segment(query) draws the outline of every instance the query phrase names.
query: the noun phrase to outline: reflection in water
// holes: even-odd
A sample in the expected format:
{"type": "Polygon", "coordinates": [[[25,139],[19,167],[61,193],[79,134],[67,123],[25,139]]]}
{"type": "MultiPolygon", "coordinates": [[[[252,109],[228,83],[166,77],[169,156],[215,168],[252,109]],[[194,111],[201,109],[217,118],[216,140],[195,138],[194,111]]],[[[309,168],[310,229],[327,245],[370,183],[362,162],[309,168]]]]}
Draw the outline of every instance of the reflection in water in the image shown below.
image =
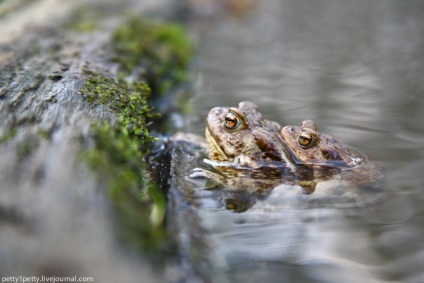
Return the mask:
{"type": "MultiPolygon", "coordinates": [[[[318,3],[304,0],[269,0],[257,2],[256,9],[242,19],[226,16],[208,23],[207,29],[193,20],[193,32],[198,38],[200,55],[197,94],[193,101],[201,118],[213,107],[220,105],[235,105],[240,101],[250,100],[258,104],[266,117],[284,125],[299,124],[306,119],[312,119],[318,123],[322,132],[328,133],[372,156],[386,169],[386,183],[380,205],[371,209],[351,207],[337,199],[320,198],[312,205],[298,187],[284,184],[274,188],[264,199],[252,197],[247,193],[236,194],[223,190],[187,190],[192,202],[183,207],[173,217],[173,227],[179,236],[185,255],[198,272],[216,282],[272,282],[276,280],[289,282],[424,282],[422,264],[424,257],[424,243],[421,236],[424,231],[423,186],[423,152],[424,144],[422,123],[424,83],[421,77],[424,72],[424,16],[424,2],[396,0],[358,1],[341,1],[325,0],[318,3]]],[[[204,124],[191,126],[187,131],[203,134],[204,124]]],[[[184,193],[180,192],[174,195],[181,205],[184,193]]]]}
{"type": "MultiPolygon", "coordinates": [[[[343,238],[350,236],[349,225],[343,225],[343,233],[336,231],[327,235],[327,228],[336,225],[346,217],[361,214],[361,210],[368,211],[378,206],[379,192],[368,187],[343,186],[343,171],[356,170],[356,167],[346,168],[342,171],[329,168],[318,169],[301,166],[295,172],[284,164],[271,163],[269,167],[252,168],[204,160],[205,152],[196,144],[182,142],[176,144],[170,149],[171,159],[171,179],[169,191],[169,200],[168,223],[184,257],[202,278],[208,278],[218,282],[230,282],[251,272],[253,267],[259,268],[267,280],[278,278],[287,271],[284,264],[316,267],[315,259],[320,264],[324,262],[328,270],[346,268],[332,253],[332,245],[337,237],[346,233],[343,238]],[[319,181],[314,192],[306,194],[301,182],[311,179],[319,181]],[[326,240],[319,239],[326,235],[326,240]]],[[[257,273],[253,279],[258,280],[257,273]]]]}

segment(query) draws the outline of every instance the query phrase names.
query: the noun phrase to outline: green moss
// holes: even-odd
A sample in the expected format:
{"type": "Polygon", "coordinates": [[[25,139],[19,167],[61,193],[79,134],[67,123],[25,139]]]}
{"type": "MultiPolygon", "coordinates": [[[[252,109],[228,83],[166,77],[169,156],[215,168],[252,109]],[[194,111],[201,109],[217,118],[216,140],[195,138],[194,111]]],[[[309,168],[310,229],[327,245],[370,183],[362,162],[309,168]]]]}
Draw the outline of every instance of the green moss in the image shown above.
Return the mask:
{"type": "Polygon", "coordinates": [[[132,147],[137,148],[143,152],[147,151],[150,144],[154,139],[148,134],[147,125],[147,119],[157,115],[152,112],[152,107],[149,106],[147,101],[150,95],[150,89],[144,82],[136,82],[128,83],[122,78],[113,79],[105,77],[98,73],[85,69],[84,73],[86,77],[86,81],[81,91],[86,97],[89,102],[93,104],[100,104],[110,111],[116,114],[118,122],[115,128],[119,129],[123,135],[128,135],[133,141],[132,147]]]}
{"type": "Polygon", "coordinates": [[[98,25],[96,23],[89,20],[81,20],[83,21],[76,22],[69,26],[70,29],[77,32],[92,32],[98,29],[98,25]]]}
{"type": "Polygon", "coordinates": [[[168,244],[166,232],[163,224],[166,208],[165,198],[162,192],[149,178],[146,172],[142,154],[134,145],[135,141],[129,136],[107,122],[98,125],[93,128],[93,136],[96,147],[85,153],[85,157],[91,169],[98,174],[99,178],[107,189],[107,194],[116,211],[117,216],[118,230],[125,241],[135,248],[147,251],[151,251],[153,256],[159,250],[167,249],[168,244]]]}
{"type": "Polygon", "coordinates": [[[147,118],[153,116],[152,110],[146,102],[149,95],[149,89],[145,83],[128,83],[121,78],[117,79],[107,78],[100,74],[89,70],[84,70],[86,81],[81,91],[92,105],[102,105],[107,110],[115,114],[118,119],[112,123],[109,121],[105,121],[92,127],[92,134],[95,146],[84,153],[84,157],[90,167],[99,177],[107,189],[107,193],[113,205],[116,209],[122,234],[127,242],[138,248],[157,253],[158,249],[166,248],[168,243],[163,222],[166,209],[165,198],[162,191],[151,181],[145,169],[144,153],[148,151],[150,143],[155,139],[149,135],[147,128],[147,118]]]}
{"type": "Polygon", "coordinates": [[[22,143],[18,148],[18,155],[22,157],[23,158],[29,156],[32,152],[34,148],[34,145],[32,143],[26,142],[24,143],[22,143]]]}
{"type": "Polygon", "coordinates": [[[81,91],[91,105],[113,114],[110,121],[104,121],[93,126],[91,131],[94,144],[84,155],[85,160],[107,189],[107,193],[119,217],[120,230],[127,241],[136,246],[157,255],[159,250],[169,251],[170,245],[164,225],[166,206],[164,194],[156,184],[151,181],[147,173],[144,158],[154,138],[150,136],[147,127],[148,121],[156,115],[148,103],[149,95],[163,95],[180,86],[190,78],[188,71],[193,49],[190,40],[180,25],[154,22],[133,18],[126,24],[117,29],[113,37],[113,45],[122,75],[115,78],[110,78],[87,69],[83,70],[86,79],[81,91]],[[124,76],[133,78],[134,82],[128,82],[124,76]]]}
{"type": "Polygon", "coordinates": [[[0,138],[0,144],[7,143],[7,142],[15,137],[17,133],[17,128],[14,128],[12,129],[2,136],[0,138]]]}
{"type": "Polygon", "coordinates": [[[38,135],[44,140],[50,139],[49,138],[51,134],[49,131],[50,130],[44,129],[42,129],[38,131],[38,135]]]}
{"type": "Polygon", "coordinates": [[[132,18],[127,24],[122,26],[116,30],[113,39],[113,45],[117,55],[116,59],[120,64],[123,71],[127,74],[132,74],[136,67],[142,68],[138,74],[151,88],[153,96],[157,94],[161,95],[165,94],[175,87],[188,80],[189,76],[188,68],[190,63],[193,51],[193,46],[187,34],[180,25],[150,21],[138,18],[132,18]]]}
{"type": "Polygon", "coordinates": [[[102,19],[103,15],[102,11],[98,9],[91,7],[83,6],[80,8],[76,9],[66,22],[64,24],[64,28],[72,31],[79,32],[94,32],[100,28],[99,21],[102,19]]]}
{"type": "Polygon", "coordinates": [[[21,161],[22,160],[30,156],[39,145],[39,140],[36,136],[30,135],[28,135],[24,140],[18,143],[17,148],[17,159],[21,161]]]}

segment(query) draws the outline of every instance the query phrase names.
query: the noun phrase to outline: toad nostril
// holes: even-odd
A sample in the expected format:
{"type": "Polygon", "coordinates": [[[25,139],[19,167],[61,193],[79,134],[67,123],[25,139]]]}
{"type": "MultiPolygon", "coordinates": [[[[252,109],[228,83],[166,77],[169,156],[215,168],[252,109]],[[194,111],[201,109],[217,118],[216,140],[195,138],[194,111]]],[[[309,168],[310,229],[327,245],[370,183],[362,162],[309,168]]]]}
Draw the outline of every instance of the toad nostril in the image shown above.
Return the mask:
{"type": "Polygon", "coordinates": [[[295,128],[291,127],[288,129],[292,132],[295,130],[293,129],[295,128]]]}

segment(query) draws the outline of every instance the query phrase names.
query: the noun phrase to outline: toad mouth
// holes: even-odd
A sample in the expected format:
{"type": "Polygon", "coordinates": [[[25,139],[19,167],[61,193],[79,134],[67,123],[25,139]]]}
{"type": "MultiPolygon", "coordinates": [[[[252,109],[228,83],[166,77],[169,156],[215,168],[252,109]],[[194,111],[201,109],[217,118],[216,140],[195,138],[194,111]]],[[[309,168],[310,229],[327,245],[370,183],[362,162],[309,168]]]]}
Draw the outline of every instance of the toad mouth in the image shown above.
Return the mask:
{"type": "Polygon", "coordinates": [[[215,151],[216,152],[225,160],[229,160],[229,158],[217,143],[213,136],[210,133],[209,129],[206,127],[205,133],[206,139],[210,148],[211,152],[215,151]]]}

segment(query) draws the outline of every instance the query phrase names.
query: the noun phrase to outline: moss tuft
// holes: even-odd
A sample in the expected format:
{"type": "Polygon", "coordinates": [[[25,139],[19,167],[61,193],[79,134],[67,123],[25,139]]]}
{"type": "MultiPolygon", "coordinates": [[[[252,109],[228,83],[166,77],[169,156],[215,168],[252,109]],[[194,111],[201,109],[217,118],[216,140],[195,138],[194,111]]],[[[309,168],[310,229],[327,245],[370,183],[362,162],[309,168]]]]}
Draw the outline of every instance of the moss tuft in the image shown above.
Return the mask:
{"type": "Polygon", "coordinates": [[[80,21],[75,23],[69,26],[70,29],[76,32],[91,32],[95,31],[99,28],[97,24],[95,22],[88,20],[82,20],[80,21]]]}
{"type": "Polygon", "coordinates": [[[132,75],[136,67],[140,68],[138,75],[151,87],[153,95],[163,95],[173,88],[184,82],[188,81],[189,77],[188,67],[193,54],[193,46],[182,26],[175,24],[164,23],[152,21],[148,21],[138,18],[132,18],[127,24],[122,26],[116,30],[113,39],[113,45],[117,55],[116,61],[119,62],[124,73],[132,75]]]}
{"type": "Polygon", "coordinates": [[[117,120],[112,123],[107,120],[92,127],[92,136],[95,144],[93,148],[84,153],[84,157],[90,167],[99,177],[107,189],[107,193],[117,212],[119,224],[123,225],[120,230],[126,241],[136,247],[141,248],[145,251],[156,251],[167,246],[166,232],[163,223],[166,209],[165,198],[162,191],[151,181],[145,169],[144,153],[148,151],[150,144],[155,139],[148,134],[146,119],[154,115],[152,109],[147,103],[150,91],[146,83],[128,83],[123,78],[115,79],[107,78],[96,72],[85,69],[86,81],[81,91],[90,103],[103,105],[104,109],[116,114],[117,120]]]}
{"type": "Polygon", "coordinates": [[[154,138],[149,135],[147,127],[147,119],[157,115],[152,112],[152,107],[148,105],[147,100],[149,98],[150,92],[148,85],[142,82],[136,82],[128,83],[122,78],[115,79],[107,78],[100,74],[91,70],[83,69],[84,73],[86,77],[86,81],[81,91],[86,97],[89,102],[93,104],[100,104],[117,116],[118,122],[115,128],[120,130],[122,135],[126,135],[133,140],[132,147],[137,148],[143,152],[147,152],[150,145],[154,138]]]}
{"type": "Polygon", "coordinates": [[[49,137],[49,131],[46,130],[46,129],[42,129],[38,131],[39,136],[44,140],[47,140],[49,137]]]}
{"type": "Polygon", "coordinates": [[[2,136],[0,138],[0,144],[2,144],[6,143],[11,140],[16,136],[17,132],[17,128],[14,128],[12,129],[2,136]]]}
{"type": "Polygon", "coordinates": [[[107,121],[93,128],[93,138],[96,146],[84,154],[90,168],[98,174],[99,178],[103,183],[107,189],[107,194],[116,211],[119,228],[120,233],[125,241],[135,248],[155,252],[166,248],[168,244],[167,239],[166,231],[163,224],[166,208],[165,198],[162,192],[150,179],[146,173],[143,155],[137,148],[133,139],[127,134],[112,126],[107,121]]]}
{"type": "Polygon", "coordinates": [[[64,29],[69,30],[76,32],[84,33],[88,33],[93,32],[101,28],[101,26],[99,23],[103,15],[102,11],[99,10],[92,7],[80,7],[82,8],[77,8],[69,18],[67,22],[64,23],[64,29]]]}
{"type": "Polygon", "coordinates": [[[86,79],[81,91],[90,104],[112,114],[111,120],[102,122],[92,127],[91,133],[95,145],[83,154],[89,166],[96,174],[107,189],[107,193],[119,216],[118,223],[123,225],[120,230],[127,241],[135,246],[162,256],[158,251],[170,251],[170,242],[164,224],[166,208],[165,196],[157,185],[148,177],[144,157],[154,139],[148,132],[148,120],[156,115],[148,104],[149,96],[164,95],[178,88],[189,79],[189,67],[193,50],[191,42],[181,25],[148,21],[138,18],[131,18],[129,22],[116,30],[113,36],[113,46],[122,75],[117,78],[110,78],[88,69],[83,70],[86,79]],[[124,76],[133,78],[132,82],[127,81],[124,76]]]}

